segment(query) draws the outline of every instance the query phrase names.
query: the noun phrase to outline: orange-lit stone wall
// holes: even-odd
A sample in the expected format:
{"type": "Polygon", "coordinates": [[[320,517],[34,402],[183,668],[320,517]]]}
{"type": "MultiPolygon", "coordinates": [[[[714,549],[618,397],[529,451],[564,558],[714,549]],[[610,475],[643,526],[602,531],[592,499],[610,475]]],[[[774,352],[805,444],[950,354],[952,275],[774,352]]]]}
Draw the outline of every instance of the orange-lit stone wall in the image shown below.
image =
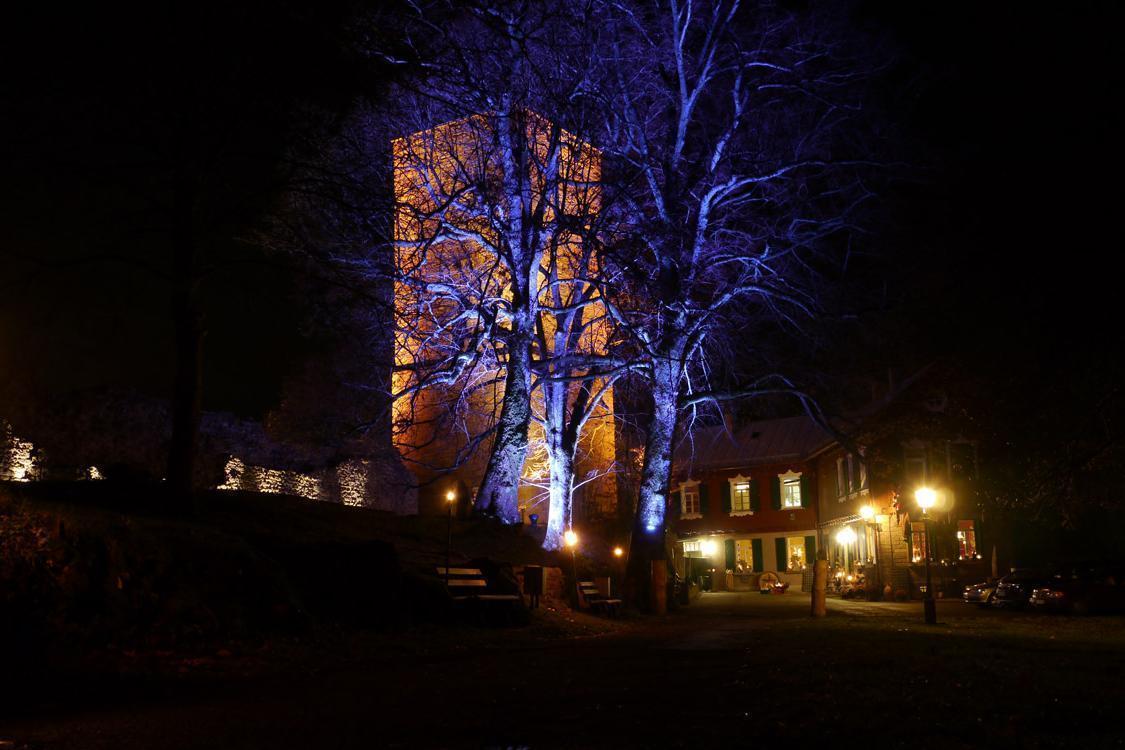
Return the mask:
{"type": "MultiPolygon", "coordinates": [[[[481,317],[479,310],[501,308],[510,297],[508,267],[500,258],[505,251],[502,154],[493,116],[479,115],[436,126],[392,142],[395,197],[395,260],[399,278],[395,286],[396,317],[393,428],[395,445],[411,470],[425,483],[457,463],[456,479],[472,489],[478,484],[488,460],[488,442],[473,443],[498,416],[503,394],[503,365],[487,337],[473,338],[489,325],[506,326],[502,314],[493,322],[481,317]],[[453,381],[422,386],[421,377],[443,369],[462,352],[477,351],[480,356],[453,381]]],[[[526,118],[527,169],[520,182],[532,206],[544,204],[537,225],[542,228],[542,259],[537,292],[540,305],[540,357],[554,353],[559,331],[551,308],[594,296],[582,280],[594,271],[592,255],[576,233],[559,229],[558,212],[574,217],[592,216],[597,210],[600,152],[530,112],[526,118]]],[[[613,476],[614,438],[611,390],[597,415],[589,421],[579,452],[577,482],[582,482],[590,471],[607,475],[584,485],[576,494],[576,505],[613,507],[616,490],[613,476]]],[[[584,351],[605,352],[608,331],[601,306],[593,302],[584,309],[579,348],[584,351]]],[[[546,454],[536,446],[542,441],[542,427],[533,423],[525,477],[546,477],[546,454]]],[[[546,521],[547,494],[530,485],[521,491],[522,503],[546,521]]],[[[536,388],[532,411],[542,416],[542,395],[536,388]]]]}

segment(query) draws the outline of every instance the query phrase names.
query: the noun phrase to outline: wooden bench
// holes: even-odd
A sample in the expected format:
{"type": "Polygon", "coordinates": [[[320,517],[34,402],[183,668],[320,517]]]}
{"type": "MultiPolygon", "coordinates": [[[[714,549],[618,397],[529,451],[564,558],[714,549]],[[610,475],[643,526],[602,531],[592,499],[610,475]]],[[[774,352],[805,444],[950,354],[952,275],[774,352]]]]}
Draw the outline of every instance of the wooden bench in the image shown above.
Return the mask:
{"type": "MultiPolygon", "coordinates": [[[[479,568],[451,568],[437,567],[436,572],[445,584],[451,599],[456,603],[474,606],[481,610],[483,606],[505,605],[505,612],[510,614],[510,605],[522,601],[522,595],[490,593],[488,580],[479,568]]],[[[479,611],[480,617],[484,620],[484,611],[479,611]]]]}
{"type": "Polygon", "coordinates": [[[585,608],[595,613],[601,612],[611,616],[616,616],[622,603],[621,599],[607,597],[602,595],[593,581],[579,581],[578,586],[580,598],[580,603],[584,603],[585,608]]]}

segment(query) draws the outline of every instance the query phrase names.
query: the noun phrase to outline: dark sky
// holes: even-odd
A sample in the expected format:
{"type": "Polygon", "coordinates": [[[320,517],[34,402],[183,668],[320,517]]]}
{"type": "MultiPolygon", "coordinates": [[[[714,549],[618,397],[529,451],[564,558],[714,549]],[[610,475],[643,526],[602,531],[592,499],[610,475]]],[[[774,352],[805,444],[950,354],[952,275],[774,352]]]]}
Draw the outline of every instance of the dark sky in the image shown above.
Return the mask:
{"type": "MultiPolygon", "coordinates": [[[[903,351],[1003,359],[1010,350],[1080,360],[1084,347],[1118,344],[1115,256],[1123,245],[1119,220],[1122,122],[1115,106],[1122,90],[1121,10],[1110,3],[1068,3],[1058,7],[1020,3],[880,2],[859,4],[855,26],[884,39],[894,57],[874,94],[916,172],[887,195],[889,218],[880,229],[876,246],[892,260],[885,280],[911,333],[903,351]]],[[[94,385],[136,388],[156,395],[167,391],[170,368],[166,205],[170,84],[176,68],[175,44],[159,32],[172,24],[156,7],[138,5],[62,18],[46,15],[4,24],[0,164],[0,389],[17,380],[51,396],[94,385]]],[[[369,81],[349,79],[349,62],[332,44],[347,6],[231,3],[199,6],[202,20],[185,45],[207,101],[217,203],[232,209],[217,222],[208,253],[236,264],[208,289],[209,336],[205,407],[260,415],[276,401],[281,380],[316,347],[303,333],[308,287],[266,263],[240,239],[270,201],[275,162],[292,130],[292,113],[303,98],[341,109],[350,92],[371,89],[369,81]]]]}
{"type": "Polygon", "coordinates": [[[1115,92],[1122,91],[1122,49],[1115,36],[1122,19],[1121,7],[1108,3],[1070,3],[1048,6],[1014,3],[933,3],[926,5],[885,3],[873,12],[901,44],[903,69],[916,76],[894,93],[901,103],[899,120],[917,141],[915,152],[933,178],[909,200],[894,231],[909,269],[902,281],[928,301],[925,312],[940,322],[930,334],[936,339],[946,331],[945,347],[1002,351],[1010,340],[1040,341],[1065,353],[1116,326],[1114,256],[1123,236],[1119,222],[1122,121],[1115,92]]]}

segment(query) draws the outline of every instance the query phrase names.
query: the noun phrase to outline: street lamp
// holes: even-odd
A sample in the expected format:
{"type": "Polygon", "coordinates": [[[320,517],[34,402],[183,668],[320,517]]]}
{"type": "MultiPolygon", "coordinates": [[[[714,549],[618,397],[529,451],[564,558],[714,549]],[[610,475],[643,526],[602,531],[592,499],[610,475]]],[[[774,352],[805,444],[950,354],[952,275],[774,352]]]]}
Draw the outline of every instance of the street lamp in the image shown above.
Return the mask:
{"type": "Polygon", "coordinates": [[[876,515],[876,511],[874,507],[864,504],[859,510],[860,517],[869,525],[874,526],[875,532],[874,544],[872,548],[869,552],[872,562],[875,566],[877,573],[878,585],[882,586],[881,569],[878,552],[880,541],[879,536],[880,532],[879,525],[875,519],[876,515]]]}
{"type": "Polygon", "coordinates": [[[936,624],[936,610],[932,590],[932,584],[930,564],[931,530],[928,520],[928,510],[936,504],[937,494],[933,489],[926,487],[919,487],[915,493],[915,499],[922,512],[922,517],[925,524],[925,546],[924,551],[926,579],[926,591],[923,599],[924,611],[924,620],[926,624],[936,624]]]}
{"type": "Polygon", "coordinates": [[[446,586],[448,587],[450,576],[451,554],[452,523],[453,509],[456,498],[455,490],[451,489],[446,493],[445,498],[447,505],[447,548],[445,572],[446,586]]]}
{"type": "Polygon", "coordinates": [[[568,529],[564,534],[564,541],[566,546],[570,548],[572,556],[572,570],[575,586],[575,602],[577,605],[578,599],[578,593],[579,587],[577,574],[576,549],[578,542],[578,536],[572,529],[568,529]]]}

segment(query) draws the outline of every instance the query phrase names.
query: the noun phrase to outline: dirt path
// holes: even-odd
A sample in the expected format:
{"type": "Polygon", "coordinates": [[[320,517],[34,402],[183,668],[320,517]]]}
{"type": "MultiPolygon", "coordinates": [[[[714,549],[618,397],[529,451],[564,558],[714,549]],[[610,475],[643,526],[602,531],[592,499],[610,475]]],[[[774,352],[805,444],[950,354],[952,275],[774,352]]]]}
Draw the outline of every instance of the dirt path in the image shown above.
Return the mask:
{"type": "Polygon", "coordinates": [[[926,629],[917,607],[833,601],[827,620],[809,620],[806,597],[715,594],[664,620],[644,620],[615,634],[543,641],[494,631],[472,649],[398,653],[392,647],[325,671],[261,680],[228,679],[204,691],[155,690],[150,697],[98,709],[37,716],[0,729],[0,737],[45,748],[162,748],[603,747],[688,747],[812,742],[827,737],[879,737],[879,747],[975,747],[987,741],[994,747],[1122,747],[1117,712],[1121,702],[1125,647],[1121,620],[1013,617],[946,602],[939,607],[940,626],[926,629]]]}

